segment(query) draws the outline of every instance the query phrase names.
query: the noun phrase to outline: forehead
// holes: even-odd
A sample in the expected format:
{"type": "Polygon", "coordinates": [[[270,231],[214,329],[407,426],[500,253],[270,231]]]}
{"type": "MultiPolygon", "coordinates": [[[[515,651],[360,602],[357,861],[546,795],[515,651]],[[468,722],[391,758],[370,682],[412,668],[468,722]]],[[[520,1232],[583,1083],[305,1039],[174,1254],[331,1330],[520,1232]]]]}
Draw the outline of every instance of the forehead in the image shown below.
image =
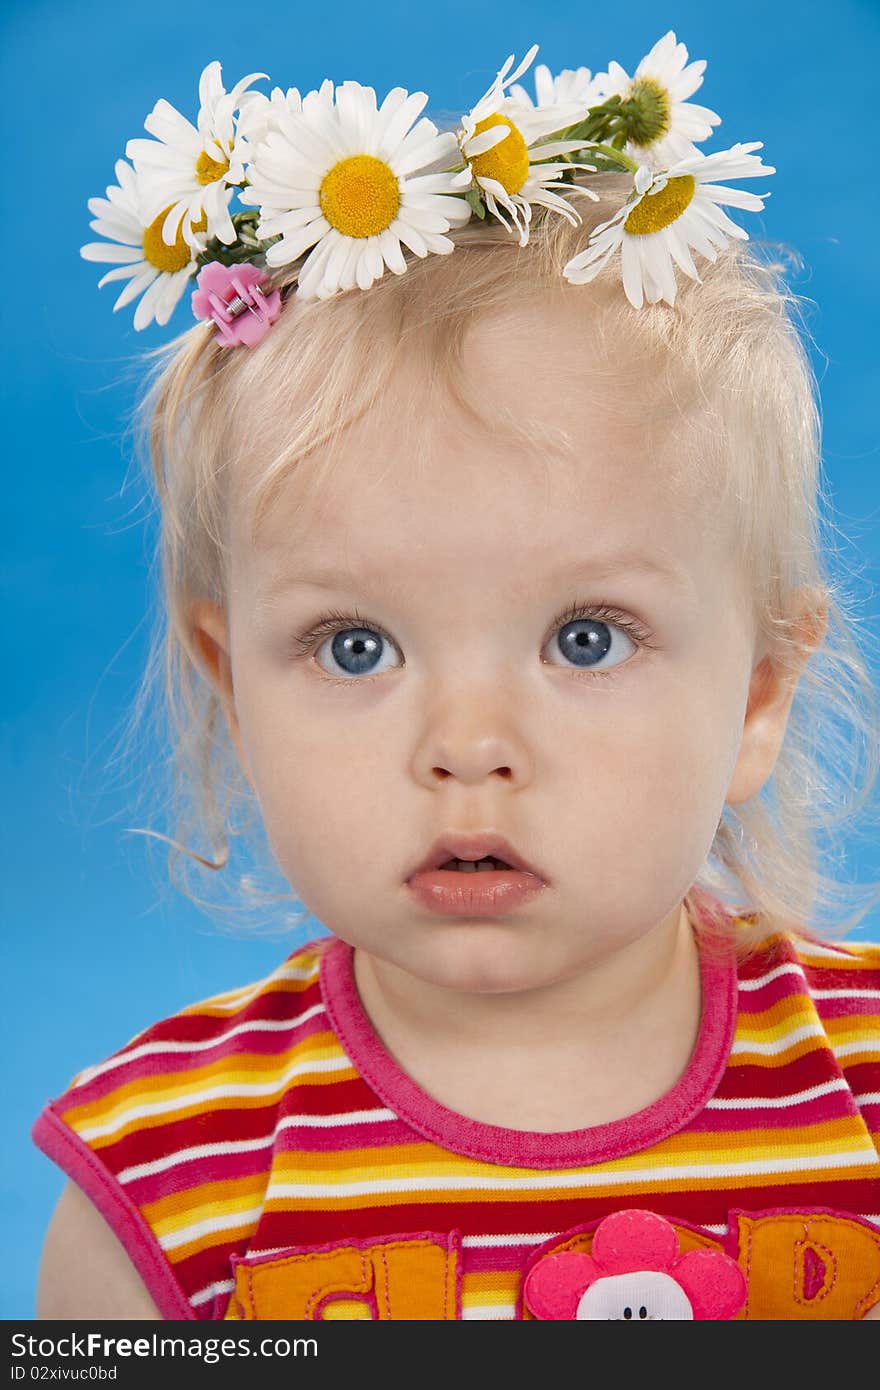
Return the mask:
{"type": "MultiPolygon", "coordinates": [[[[581,314],[526,309],[479,319],[463,341],[455,387],[419,346],[392,371],[376,404],[341,430],[333,443],[292,465],[257,525],[254,506],[234,506],[233,551],[270,574],[280,562],[341,569],[378,559],[387,568],[413,566],[441,575],[468,554],[479,552],[484,568],[516,558],[522,567],[544,567],[561,553],[620,552],[649,559],[700,547],[693,537],[721,526],[706,497],[699,497],[689,460],[697,447],[697,431],[662,391],[632,388],[633,363],[616,373],[607,346],[591,342],[581,314]]],[[[255,461],[250,462],[249,486],[257,482],[255,461]]]]}

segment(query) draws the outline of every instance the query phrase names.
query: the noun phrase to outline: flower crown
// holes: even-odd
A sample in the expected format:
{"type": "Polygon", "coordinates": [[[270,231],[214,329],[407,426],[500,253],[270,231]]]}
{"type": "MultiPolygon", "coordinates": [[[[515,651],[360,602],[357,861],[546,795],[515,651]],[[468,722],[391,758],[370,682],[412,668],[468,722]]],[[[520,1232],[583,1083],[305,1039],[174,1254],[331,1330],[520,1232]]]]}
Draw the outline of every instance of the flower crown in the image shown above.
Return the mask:
{"type": "Polygon", "coordinates": [[[191,304],[196,318],[213,320],[220,345],[255,345],[281,313],[282,295],[272,288],[268,270],[297,263],[296,296],[323,299],[408,269],[404,248],[418,258],[455,250],[448,233],[475,218],[496,220],[526,245],[534,209],[581,223],[572,199],[599,195],[575,182],[575,171],[629,173],[633,187],[620,210],[592,230],[586,244],[562,269],[569,283],[587,283],[618,256],[624,289],[632,306],[676,301],[676,267],[699,283],[692,250],[712,262],[730,238],[748,239],[722,206],[762,211],[765,196],[721,185],[725,180],[774,174],[755,153],[760,141],[705,155],[697,146],[721,120],[715,112],[687,101],[702,83],[705,61],[688,62],[688,51],[669,30],[640,62],[632,77],[616,62],[594,76],[583,67],[553,76],[545,65],[534,68],[535,99],[518,82],[536,57],[535,44],[516,67],[511,54],[487,91],[453,131],[442,132],[421,113],[429,97],[396,86],[378,105],[375,90],[350,80],[335,87],[329,79],[302,97],[296,87],[266,95],[250,88],[266,74],[250,74],[226,92],[218,61],[201,73],[197,126],[160,98],[143,125],[153,139],[130,139],[106,198],[89,199],[93,230],[107,239],[80,248],[84,259],[115,264],[98,283],[127,280],[113,310],[138,299],[134,329],[167,322],[193,275],[198,277],[191,304]],[[229,211],[236,190],[245,210],[229,211]]]}

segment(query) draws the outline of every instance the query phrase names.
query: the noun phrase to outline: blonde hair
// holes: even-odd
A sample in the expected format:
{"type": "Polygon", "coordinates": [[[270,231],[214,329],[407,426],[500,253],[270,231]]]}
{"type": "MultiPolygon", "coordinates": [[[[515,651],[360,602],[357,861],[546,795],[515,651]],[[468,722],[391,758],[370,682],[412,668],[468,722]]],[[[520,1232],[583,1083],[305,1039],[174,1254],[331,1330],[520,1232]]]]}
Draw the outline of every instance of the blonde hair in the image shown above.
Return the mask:
{"type": "MultiPolygon", "coordinates": [[[[274,873],[254,796],[237,762],[217,695],[199,670],[186,619],[193,598],[225,601],[230,490],[241,453],[263,461],[252,498],[255,527],[290,468],[328,442],[380,398],[384,384],[418,339],[444,386],[462,407],[481,416],[479,395],[461,365],[467,331],[482,315],[509,310],[528,298],[582,305],[590,324],[590,374],[601,408],[668,412],[670,420],[700,418],[699,444],[682,450],[679,479],[733,512],[757,621],[775,660],[796,661],[799,641],[790,617],[794,592],[805,591],[829,612],[825,638],[803,669],[775,770],[761,794],[737,806],[724,806],[710,853],[692,890],[695,904],[708,890],[740,915],[744,948],[779,929],[840,935],[854,928],[878,898],[875,884],[865,886],[869,902],[853,907],[858,888],[832,876],[835,841],[868,806],[880,759],[877,706],[855,603],[826,569],[835,541],[822,481],[818,393],[805,344],[800,300],[784,285],[785,257],[774,260],[753,243],[732,242],[712,264],[700,262],[701,285],[681,277],[676,304],[633,309],[625,299],[616,265],[588,286],[567,285],[560,267],[585,244],[591,228],[621,205],[632,183],[625,177],[578,178],[601,194],[599,203],[577,200],[582,226],[552,215],[535,222],[526,248],[496,224],[475,220],[454,235],[456,252],[415,261],[401,278],[390,274],[366,292],[355,290],[321,303],[289,299],[279,320],[255,350],[218,348],[211,325],[196,325],[154,354],[135,422],[161,515],[157,626],[128,737],[161,709],[170,780],[170,835],[145,830],[170,844],[169,877],[196,903],[229,909],[300,900],[265,887],[259,874],[274,873]],[[254,843],[259,871],[238,871],[238,889],[211,903],[192,890],[191,875],[228,868],[231,838],[254,843]]],[[[528,418],[492,419],[518,439],[535,440],[528,418]]],[[[289,266],[271,276],[275,287],[292,288],[296,270],[289,266]]],[[[274,915],[282,930],[306,915],[274,915]]],[[[326,451],[314,487],[333,462],[326,451]]]]}

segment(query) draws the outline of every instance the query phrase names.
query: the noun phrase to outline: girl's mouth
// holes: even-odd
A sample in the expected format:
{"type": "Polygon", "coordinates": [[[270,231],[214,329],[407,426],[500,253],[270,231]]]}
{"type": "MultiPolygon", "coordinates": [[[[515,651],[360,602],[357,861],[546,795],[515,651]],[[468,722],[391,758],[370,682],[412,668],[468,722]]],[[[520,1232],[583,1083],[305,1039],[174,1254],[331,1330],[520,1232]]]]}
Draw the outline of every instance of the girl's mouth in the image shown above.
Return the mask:
{"type": "Polygon", "coordinates": [[[510,870],[511,866],[503,861],[492,856],[487,856],[475,861],[460,859],[451,859],[439,867],[445,871],[470,872],[483,872],[506,869],[510,870]]]}
{"type": "Polygon", "coordinates": [[[407,886],[419,903],[432,913],[452,917],[495,917],[511,912],[547,885],[536,875],[529,871],[516,869],[493,856],[486,856],[478,860],[449,859],[439,867],[419,870],[407,880],[407,886]]]}

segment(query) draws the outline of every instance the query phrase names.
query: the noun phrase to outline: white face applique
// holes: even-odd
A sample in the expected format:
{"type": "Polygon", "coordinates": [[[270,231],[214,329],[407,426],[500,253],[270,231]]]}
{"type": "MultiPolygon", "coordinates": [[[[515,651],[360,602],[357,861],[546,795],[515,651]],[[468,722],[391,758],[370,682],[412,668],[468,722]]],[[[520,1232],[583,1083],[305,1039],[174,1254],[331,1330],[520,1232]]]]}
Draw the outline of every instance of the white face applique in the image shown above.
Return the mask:
{"type": "Polygon", "coordinates": [[[692,1305],[680,1284],[666,1273],[643,1270],[600,1278],[590,1285],[580,1298],[575,1316],[579,1320],[693,1320],[694,1316],[692,1305]]]}

